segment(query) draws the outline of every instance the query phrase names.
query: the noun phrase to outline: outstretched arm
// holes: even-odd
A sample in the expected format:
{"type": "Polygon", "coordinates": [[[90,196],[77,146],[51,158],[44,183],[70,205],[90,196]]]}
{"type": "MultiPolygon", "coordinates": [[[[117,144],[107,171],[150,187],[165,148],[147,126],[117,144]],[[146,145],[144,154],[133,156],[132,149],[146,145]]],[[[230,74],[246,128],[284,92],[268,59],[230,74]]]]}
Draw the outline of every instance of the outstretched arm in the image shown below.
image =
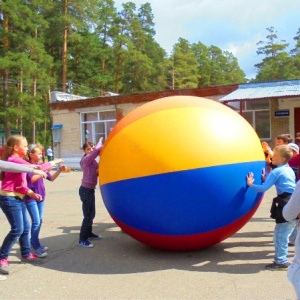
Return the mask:
{"type": "Polygon", "coordinates": [[[42,171],[34,168],[33,167],[20,164],[12,163],[13,162],[4,161],[0,160],[0,170],[5,172],[22,173],[31,173],[39,175],[45,178],[46,174],[42,171]]]}
{"type": "Polygon", "coordinates": [[[50,181],[54,181],[60,174],[61,172],[65,172],[67,171],[67,167],[64,165],[60,166],[59,168],[55,173],[51,174],[51,178],[50,181]]]}
{"type": "Polygon", "coordinates": [[[260,185],[258,185],[254,184],[254,174],[251,172],[250,171],[247,175],[247,185],[250,187],[254,188],[256,192],[266,192],[275,182],[275,178],[272,172],[270,174],[266,179],[264,183],[260,185]]]}
{"type": "Polygon", "coordinates": [[[102,141],[103,141],[103,137],[101,137],[91,153],[83,157],[82,160],[83,162],[84,160],[85,164],[88,164],[97,158],[98,155],[99,157],[99,154],[103,146],[102,141]]]}

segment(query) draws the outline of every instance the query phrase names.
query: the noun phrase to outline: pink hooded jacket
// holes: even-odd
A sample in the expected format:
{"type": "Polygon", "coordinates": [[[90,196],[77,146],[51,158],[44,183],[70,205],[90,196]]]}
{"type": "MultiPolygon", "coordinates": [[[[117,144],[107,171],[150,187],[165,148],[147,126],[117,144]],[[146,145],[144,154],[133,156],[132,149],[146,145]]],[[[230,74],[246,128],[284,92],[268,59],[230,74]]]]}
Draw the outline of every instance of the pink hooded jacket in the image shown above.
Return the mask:
{"type": "MultiPolygon", "coordinates": [[[[12,193],[21,198],[22,199],[27,193],[30,190],[27,185],[26,174],[27,173],[20,173],[4,172],[4,179],[3,177],[1,188],[2,194],[8,193],[12,193]]],[[[32,164],[21,158],[14,155],[11,155],[8,159],[9,162],[18,163],[16,164],[32,165],[32,164]]],[[[40,165],[42,170],[45,171],[50,170],[52,167],[50,162],[48,162],[40,165]]]]}

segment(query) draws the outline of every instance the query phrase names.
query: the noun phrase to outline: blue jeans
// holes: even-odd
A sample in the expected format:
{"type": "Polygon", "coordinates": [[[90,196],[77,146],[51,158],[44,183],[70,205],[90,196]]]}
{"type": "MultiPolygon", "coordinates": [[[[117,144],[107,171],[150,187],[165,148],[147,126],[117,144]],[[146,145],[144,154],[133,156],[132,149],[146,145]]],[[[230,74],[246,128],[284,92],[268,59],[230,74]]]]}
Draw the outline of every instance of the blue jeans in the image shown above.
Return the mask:
{"type": "Polygon", "coordinates": [[[37,250],[40,246],[39,235],[42,224],[43,217],[44,213],[44,201],[36,202],[38,201],[30,201],[26,203],[26,206],[32,221],[31,230],[31,237],[30,241],[32,246],[34,250],[37,250]]]}
{"type": "Polygon", "coordinates": [[[27,257],[30,253],[30,224],[27,211],[26,206],[24,201],[17,197],[7,196],[0,195],[0,205],[3,212],[6,216],[9,223],[10,223],[11,229],[5,238],[1,247],[0,254],[0,258],[6,258],[8,257],[15,242],[19,239],[20,249],[21,247],[21,256],[27,257]]]}
{"type": "Polygon", "coordinates": [[[79,195],[82,202],[82,209],[84,218],[83,219],[79,237],[79,240],[83,241],[88,239],[90,236],[92,232],[92,228],[93,220],[95,216],[96,212],[95,205],[95,189],[91,189],[80,186],[79,191],[79,195]]]}
{"type": "Polygon", "coordinates": [[[273,240],[275,248],[275,257],[274,261],[279,264],[283,264],[288,262],[288,257],[287,259],[288,253],[288,248],[289,238],[292,233],[294,229],[296,224],[296,220],[293,220],[293,221],[281,223],[277,223],[275,227],[273,240]]]}

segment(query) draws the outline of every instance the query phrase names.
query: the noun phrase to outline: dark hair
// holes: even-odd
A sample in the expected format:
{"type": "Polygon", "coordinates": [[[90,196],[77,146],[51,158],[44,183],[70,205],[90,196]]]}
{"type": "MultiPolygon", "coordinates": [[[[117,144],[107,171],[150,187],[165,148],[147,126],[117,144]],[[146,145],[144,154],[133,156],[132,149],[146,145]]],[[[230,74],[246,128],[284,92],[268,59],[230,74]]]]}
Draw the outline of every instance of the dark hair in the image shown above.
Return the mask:
{"type": "Polygon", "coordinates": [[[85,142],[82,147],[82,150],[84,150],[89,147],[94,147],[95,145],[95,143],[91,142],[85,142]]]}
{"type": "Polygon", "coordinates": [[[288,143],[292,143],[294,139],[293,138],[290,134],[285,134],[286,138],[288,139],[288,143]]]}
{"type": "Polygon", "coordinates": [[[287,144],[289,143],[289,137],[288,139],[287,134],[281,134],[277,136],[276,139],[280,139],[283,140],[284,143],[287,144]]]}
{"type": "Polygon", "coordinates": [[[82,149],[83,150],[84,150],[90,146],[88,143],[89,142],[87,142],[83,144],[82,149]]]}

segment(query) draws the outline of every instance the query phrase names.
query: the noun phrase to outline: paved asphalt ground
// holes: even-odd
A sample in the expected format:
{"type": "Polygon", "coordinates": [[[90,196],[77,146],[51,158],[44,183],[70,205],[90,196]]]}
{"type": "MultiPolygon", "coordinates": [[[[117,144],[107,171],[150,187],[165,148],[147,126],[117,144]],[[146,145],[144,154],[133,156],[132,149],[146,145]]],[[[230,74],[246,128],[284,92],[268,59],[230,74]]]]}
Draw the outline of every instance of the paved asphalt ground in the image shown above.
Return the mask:
{"type": "MultiPolygon", "coordinates": [[[[264,269],[265,265],[272,262],[274,252],[272,237],[274,222],[268,216],[272,198],[275,194],[274,188],[266,193],[264,200],[251,221],[232,237],[208,249],[186,252],[170,252],[157,250],[141,244],[122,232],[114,223],[104,207],[99,190],[96,191],[97,211],[93,232],[103,235],[103,239],[94,242],[95,247],[89,249],[78,246],[78,235],[82,218],[81,205],[78,194],[82,172],[62,173],[56,182],[46,182],[47,196],[44,222],[40,237],[43,244],[50,247],[49,255],[42,264],[37,266],[21,263],[18,244],[15,245],[10,257],[11,271],[6,280],[0,282],[0,299],[295,299],[295,294],[292,286],[287,280],[285,271],[268,271],[264,269]]],[[[0,212],[0,243],[9,230],[8,222],[2,212],[0,212]]],[[[294,249],[290,248],[290,257],[292,257],[294,249]]]]}

